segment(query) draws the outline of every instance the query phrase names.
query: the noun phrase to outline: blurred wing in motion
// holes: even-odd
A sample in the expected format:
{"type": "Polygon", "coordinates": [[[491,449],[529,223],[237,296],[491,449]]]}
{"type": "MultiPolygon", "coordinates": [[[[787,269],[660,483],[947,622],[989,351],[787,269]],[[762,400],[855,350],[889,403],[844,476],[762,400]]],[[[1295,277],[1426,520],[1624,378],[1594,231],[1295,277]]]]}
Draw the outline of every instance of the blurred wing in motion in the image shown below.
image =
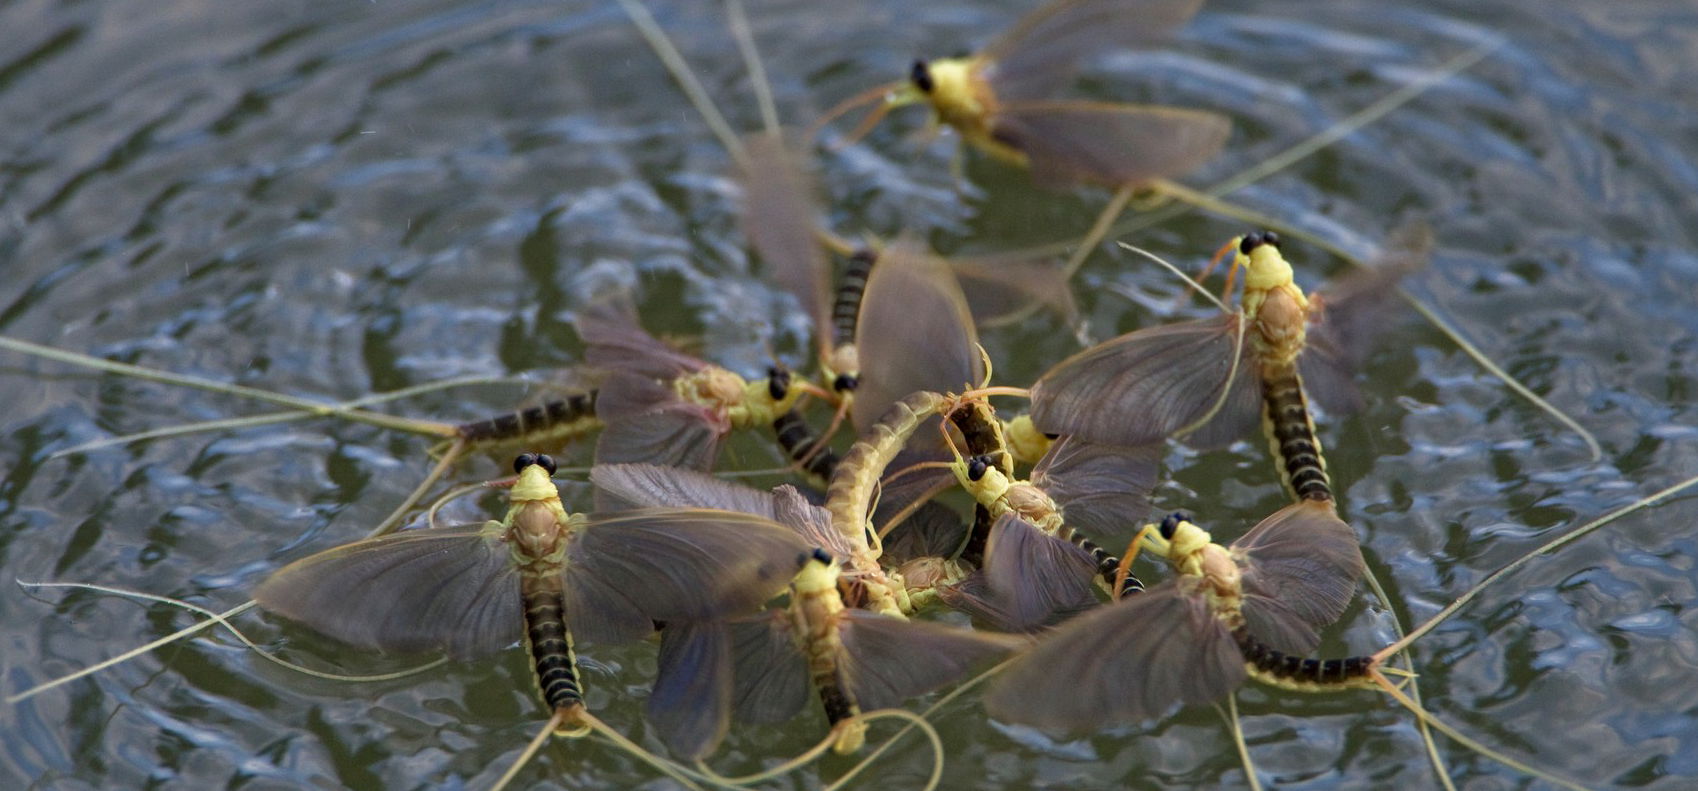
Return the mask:
{"type": "Polygon", "coordinates": [[[843,651],[838,664],[850,696],[864,711],[889,708],[961,678],[977,664],[998,658],[1026,644],[1026,640],[1008,635],[984,633],[934,622],[901,620],[861,610],[845,610],[838,624],[843,651]]]}
{"type": "Polygon", "coordinates": [[[987,62],[985,76],[1000,101],[1032,100],[1049,96],[1073,79],[1079,61],[1113,48],[1147,45],[1162,39],[1194,17],[1203,0],[1055,0],[1031,12],[981,54],[987,62]]]}
{"type": "Polygon", "coordinates": [[[1126,447],[1089,442],[1077,437],[1067,436],[1055,441],[1033,470],[1029,480],[1052,498],[1060,508],[1066,525],[1100,541],[1128,541],[1138,521],[1149,509],[1148,493],[1157,480],[1163,447],[1158,444],[1126,447]]]}
{"type": "Polygon", "coordinates": [[[1113,187],[1136,185],[1184,174],[1214,157],[1224,146],[1231,129],[1227,118],[1211,112],[1167,107],[1106,103],[1052,101],[1003,106],[991,119],[990,134],[996,140],[1027,154],[1034,182],[1045,187],[1060,187],[1083,181],[1113,187]]]}
{"type": "Polygon", "coordinates": [[[886,247],[869,278],[859,318],[857,343],[861,372],[853,416],[857,433],[864,435],[892,404],[916,391],[959,392],[984,380],[983,365],[966,300],[947,265],[911,240],[903,238],[886,247]]]}
{"type": "Polygon", "coordinates": [[[744,170],[744,228],[746,236],[781,286],[797,298],[813,319],[815,336],[822,355],[831,353],[830,294],[830,265],[815,237],[814,188],[801,158],[776,136],[759,134],[744,138],[750,166],[744,170]]]}
{"type": "Polygon", "coordinates": [[[677,757],[687,761],[699,760],[712,753],[723,739],[729,725],[733,682],[729,631],[723,622],[670,623],[662,631],[656,679],[645,708],[646,716],[660,738],[677,757]]]}
{"type": "Polygon", "coordinates": [[[593,302],[579,311],[574,324],[586,346],[585,359],[590,366],[604,371],[633,373],[655,379],[667,380],[708,367],[703,361],[676,351],[643,329],[628,295],[621,294],[593,302]]]}
{"type": "Polygon", "coordinates": [[[1351,414],[1361,408],[1361,396],[1354,379],[1376,336],[1384,331],[1393,302],[1400,296],[1397,283],[1426,265],[1432,242],[1430,227],[1416,222],[1395,229],[1372,268],[1355,270],[1329,286],[1319,297],[1321,309],[1311,313],[1305,346],[1298,360],[1305,394],[1335,417],[1351,414]]]}
{"type": "Polygon", "coordinates": [[[645,463],[701,470],[711,469],[717,457],[720,442],[730,426],[704,407],[680,401],[626,417],[607,419],[596,446],[595,459],[598,464],[645,463]]]}

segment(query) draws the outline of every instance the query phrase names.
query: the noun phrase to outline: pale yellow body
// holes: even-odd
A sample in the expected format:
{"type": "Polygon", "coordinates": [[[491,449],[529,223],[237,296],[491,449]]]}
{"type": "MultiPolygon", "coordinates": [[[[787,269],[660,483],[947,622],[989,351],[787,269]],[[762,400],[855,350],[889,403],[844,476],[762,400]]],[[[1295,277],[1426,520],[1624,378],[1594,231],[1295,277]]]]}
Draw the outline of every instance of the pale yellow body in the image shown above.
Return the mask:
{"type": "Polygon", "coordinates": [[[929,93],[921,91],[909,81],[891,93],[885,104],[892,107],[924,102],[932,108],[935,121],[951,126],[966,140],[994,157],[1017,166],[1025,166],[1029,160],[1024,153],[996,140],[991,133],[990,118],[999,110],[999,103],[983,73],[988,61],[982,57],[936,59],[925,64],[934,86],[929,93]]]}
{"type": "Polygon", "coordinates": [[[675,379],[673,383],[674,389],[682,399],[708,408],[728,423],[733,429],[746,430],[770,424],[795,404],[802,394],[801,388],[788,387],[783,399],[772,399],[769,380],[748,381],[734,372],[715,366],[709,366],[701,371],[675,379]]]}
{"type": "Polygon", "coordinates": [[[1029,465],[1035,465],[1048,451],[1054,441],[1038,430],[1032,422],[1029,415],[1020,415],[1004,423],[1004,432],[1007,444],[1007,449],[1017,463],[1029,465]]]}
{"type": "MultiPolygon", "coordinates": [[[[788,613],[792,624],[791,632],[807,662],[811,679],[824,698],[837,694],[847,705],[847,717],[860,714],[858,703],[849,697],[842,682],[838,660],[843,648],[838,631],[838,621],[845,608],[838,591],[839,572],[836,563],[809,561],[791,582],[791,600],[788,613]]],[[[857,720],[840,727],[834,750],[841,754],[853,753],[864,744],[866,725],[857,720]]]]}
{"type": "Polygon", "coordinates": [[[1264,372],[1284,369],[1294,365],[1304,346],[1311,304],[1309,299],[1295,283],[1293,269],[1274,244],[1263,244],[1254,248],[1248,254],[1238,253],[1236,264],[1245,270],[1245,284],[1241,304],[1246,317],[1255,331],[1252,337],[1256,353],[1264,372]]]}

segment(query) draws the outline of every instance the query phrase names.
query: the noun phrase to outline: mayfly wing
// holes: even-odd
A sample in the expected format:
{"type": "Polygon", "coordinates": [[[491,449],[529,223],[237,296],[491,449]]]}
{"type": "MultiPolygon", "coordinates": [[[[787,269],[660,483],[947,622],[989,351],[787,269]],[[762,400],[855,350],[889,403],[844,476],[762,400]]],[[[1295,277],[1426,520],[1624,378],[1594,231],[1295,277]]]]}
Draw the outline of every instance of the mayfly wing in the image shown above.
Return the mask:
{"type": "Polygon", "coordinates": [[[744,139],[749,163],[743,174],[744,200],[743,222],[745,234],[781,286],[796,297],[813,319],[815,336],[822,353],[829,354],[831,344],[829,263],[815,237],[814,188],[800,157],[775,135],[759,134],[744,139]]]}
{"type": "Polygon", "coordinates": [[[1032,420],[1044,433],[1077,435],[1093,442],[1126,446],[1148,445],[1195,426],[1183,440],[1197,448],[1227,444],[1249,433],[1259,422],[1262,397],[1257,383],[1251,338],[1240,338],[1240,316],[1235,313],[1213,318],[1172,324],[1133,332],[1081,351],[1049,369],[1031,389],[1032,420]],[[1219,401],[1219,411],[1197,427],[1219,401]],[[1235,375],[1233,349],[1241,350],[1235,375]]]}
{"type": "Polygon", "coordinates": [[[960,581],[938,589],[938,598],[947,606],[967,614],[975,625],[986,624],[998,630],[1012,633],[1033,631],[1034,627],[1022,626],[1006,602],[994,594],[982,570],[975,570],[960,581]]]}
{"type": "Polygon", "coordinates": [[[851,697],[864,711],[893,707],[911,697],[923,694],[963,677],[975,666],[1007,654],[1028,643],[1022,637],[973,631],[934,622],[902,620],[863,610],[846,610],[837,624],[842,647],[839,667],[851,697]]]}
{"type": "Polygon", "coordinates": [[[762,614],[734,621],[728,625],[732,639],[731,648],[734,671],[733,708],[737,719],[757,723],[777,723],[789,720],[806,706],[812,691],[807,659],[792,631],[791,620],[783,610],[773,610],[762,614]]]}
{"type": "Polygon", "coordinates": [[[1091,442],[1075,436],[1067,436],[1055,441],[1033,469],[1029,480],[1053,499],[1061,509],[1067,526],[1102,541],[1129,539],[1137,521],[1149,508],[1148,494],[1158,478],[1163,445],[1155,444],[1127,447],[1091,442]]]}
{"type": "Polygon", "coordinates": [[[824,508],[809,501],[794,486],[785,485],[775,488],[770,496],[774,521],[792,529],[808,546],[823,548],[838,558],[846,558],[856,551],[840,532],[832,526],[830,513],[824,508]]]}
{"type": "Polygon", "coordinates": [[[952,459],[942,445],[938,432],[938,417],[927,418],[910,440],[910,445],[921,449],[906,449],[898,453],[885,468],[886,477],[880,481],[877,491],[877,506],[872,517],[873,527],[880,531],[899,530],[909,517],[898,523],[891,522],[899,515],[912,513],[939,494],[955,485],[956,479],[950,470],[942,468],[911,469],[917,464],[932,462],[947,462],[952,459]]]}
{"type": "Polygon", "coordinates": [[[991,528],[985,552],[985,578],[994,599],[1019,631],[1063,621],[1095,607],[1098,603],[1093,586],[1098,567],[1089,553],[1069,542],[1044,533],[1020,517],[1010,513],[998,518],[991,528]]]}
{"type": "Polygon", "coordinates": [[[982,53],[988,63],[986,75],[997,97],[1004,101],[1041,98],[1050,95],[1072,78],[1078,61],[1111,47],[1148,44],[1161,39],[1194,17],[1203,0],[1054,0],[1030,13],[982,53]]]}
{"type": "Polygon", "coordinates": [[[287,565],[260,584],[253,597],[262,607],[352,645],[387,652],[441,651],[458,660],[491,654],[520,639],[523,628],[518,571],[498,522],[431,529],[404,531],[327,550],[287,565]]]}
{"type": "Polygon", "coordinates": [[[1070,325],[1077,323],[1078,313],[1073,293],[1065,276],[1066,263],[1058,258],[1037,258],[1005,254],[951,258],[947,260],[967,299],[971,314],[979,327],[1000,326],[1023,318],[1034,308],[1049,308],[1070,325]]]}
{"type": "Polygon", "coordinates": [[[712,753],[723,739],[729,725],[733,682],[730,637],[727,626],[724,622],[707,621],[671,623],[662,630],[655,682],[645,706],[645,714],[660,738],[675,755],[687,761],[698,760],[712,753]]]}
{"type": "Polygon", "coordinates": [[[706,508],[732,511],[773,519],[773,495],[695,470],[642,463],[598,465],[591,470],[590,479],[596,490],[596,511],[624,510],[649,507],[706,508]]]}
{"type": "Polygon", "coordinates": [[[1148,182],[1187,173],[1216,155],[1225,144],[1231,128],[1227,118],[1211,112],[1168,107],[1074,101],[1049,101],[1005,105],[991,118],[990,133],[993,138],[1026,154],[1035,183],[1051,187],[1086,181],[1113,187],[1148,182]]]}
{"type": "Polygon", "coordinates": [[[1420,223],[1411,223],[1395,229],[1385,244],[1385,252],[1376,258],[1371,268],[1352,271],[1330,286],[1320,295],[1321,309],[1311,313],[1305,346],[1297,361],[1306,394],[1328,412],[1338,417],[1353,413],[1361,408],[1361,397],[1354,379],[1375,337],[1385,329],[1391,304],[1399,298],[1398,282],[1426,265],[1432,241],[1430,228],[1420,223]]]}
{"type": "Polygon", "coordinates": [[[886,248],[868,280],[859,319],[857,342],[861,371],[853,415],[857,432],[863,434],[897,401],[917,391],[959,392],[970,386],[978,386],[983,378],[983,365],[977,346],[977,337],[964,295],[946,264],[911,239],[900,239],[886,248]]]}
{"type": "MultiPolygon", "coordinates": [[[[1335,515],[1330,502],[1302,501],[1286,507],[1263,520],[1229,547],[1242,567],[1242,585],[1245,595],[1244,612],[1253,632],[1271,642],[1274,635],[1284,633],[1299,635],[1303,632],[1281,622],[1293,617],[1312,629],[1334,623],[1350,603],[1365,567],[1355,531],[1335,515]]],[[[1306,652],[1315,646],[1273,646],[1282,650],[1306,652]]]]}
{"type": "MultiPolygon", "coordinates": [[[[922,557],[953,558],[966,543],[969,524],[952,509],[938,502],[925,502],[918,506],[883,538],[881,559],[888,564],[899,564],[922,557]]],[[[874,524],[882,526],[885,520],[880,517],[886,511],[883,498],[873,516],[874,524]]]]}
{"type": "Polygon", "coordinates": [[[719,444],[730,427],[706,408],[680,401],[621,418],[607,420],[597,442],[595,456],[597,464],[648,463],[702,470],[710,469],[717,457],[719,444]]]}
{"type": "Polygon", "coordinates": [[[628,296],[622,294],[593,302],[579,310],[574,325],[586,346],[585,359],[589,366],[611,372],[625,372],[662,380],[667,380],[708,367],[703,361],[674,350],[642,328],[628,296]]]}
{"type": "Polygon", "coordinates": [[[660,381],[643,374],[628,372],[614,372],[605,379],[598,393],[596,405],[596,416],[604,422],[617,420],[642,414],[661,407],[685,403],[671,383],[660,381]]]}
{"type": "Polygon", "coordinates": [[[1244,662],[1225,624],[1209,611],[1198,579],[1182,577],[1071,620],[1046,637],[998,677],[986,696],[986,708],[999,720],[1073,732],[1095,729],[1109,724],[1137,722],[1160,717],[1179,704],[1210,702],[1238,687],[1247,677],[1244,662]]]}
{"type": "Polygon", "coordinates": [[[576,527],[565,556],[566,614],[573,635],[589,642],[616,642],[640,639],[652,631],[653,622],[707,620],[737,615],[754,609],[780,591],[797,570],[797,558],[807,547],[792,531],[763,518],[724,511],[659,508],[591,515],[576,527]]]}

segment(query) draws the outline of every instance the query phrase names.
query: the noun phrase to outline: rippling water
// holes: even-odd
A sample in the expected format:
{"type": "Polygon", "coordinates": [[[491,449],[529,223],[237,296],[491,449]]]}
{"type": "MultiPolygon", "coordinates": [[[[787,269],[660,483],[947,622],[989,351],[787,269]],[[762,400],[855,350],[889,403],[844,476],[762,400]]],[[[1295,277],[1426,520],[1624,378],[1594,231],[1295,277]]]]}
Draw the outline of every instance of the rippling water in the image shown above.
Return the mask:
{"type": "MultiPolygon", "coordinates": [[[[71,350],[305,396],[340,399],[449,377],[547,372],[577,359],[571,312],[603,289],[637,286],[651,329],[703,337],[708,356],[752,372],[774,353],[803,364],[805,324],[746,259],[728,157],[612,2],[233,3],[24,1],[0,7],[0,332],[71,350]]],[[[1605,452],[1595,463],[1576,436],[1514,396],[1414,314],[1393,316],[1364,379],[1370,408],[1322,429],[1346,510],[1404,622],[1421,621],[1496,568],[1567,529],[1694,473],[1698,184],[1698,11],[1678,0],[1565,6],[1511,2],[1213,2],[1171,47],[1096,61],[1077,92],[1222,109],[1237,123],[1228,153],[1186,181],[1204,186],[1277,152],[1472,48],[1498,42],[1485,60],[1327,150],[1232,197],[1353,250],[1367,251],[1406,215],[1425,217],[1439,239],[1432,267],[1409,285],[1497,361],[1596,433],[1605,452]]],[[[99,375],[6,352],[1,360],[0,577],[99,582],[229,607],[285,559],[362,535],[424,475],[427,439],[327,420],[166,439],[48,460],[54,450],[119,433],[259,411],[242,399],[99,375]]],[[[490,784],[542,721],[521,650],[388,683],[344,685],[283,672],[221,634],[176,645],[0,711],[7,787],[480,787],[490,784]]],[[[1694,641],[1694,506],[1687,497],[1628,517],[1509,576],[1416,645],[1413,656],[1430,706],[1473,737],[1591,786],[1690,788],[1698,774],[1698,641],[1694,641]]],[[[1040,193],[992,163],[968,159],[968,187],[950,175],[951,139],[917,141],[911,114],[821,163],[839,231],[922,229],[939,249],[998,249],[1082,233],[1104,195],[1040,193]]],[[[950,788],[1196,788],[1245,783],[1227,728],[1210,708],[1068,742],[988,721],[971,694],[941,710],[950,788]]],[[[803,123],[843,96],[901,74],[912,57],[967,51],[1010,23],[1029,3],[755,3],[750,12],[786,120],[803,123]]],[[[1264,780],[1287,789],[1436,785],[1410,715],[1373,693],[1313,697],[1251,686],[1240,697],[1250,752],[1264,780]]],[[[1,599],[3,687],[11,693],[185,626],[189,616],[108,596],[13,588],[1,599]]],[[[1175,449],[1161,504],[1198,510],[1229,538],[1283,500],[1258,440],[1206,455],[1175,449]]],[[[1098,336],[1186,314],[1171,277],[1125,256],[1100,254],[1085,268],[1077,292],[1098,336]]],[[[759,127],[753,94],[717,3],[656,9],[737,129],[759,127]]],[[[550,744],[526,780],[566,788],[663,787],[653,772],[600,742],[550,744]]],[[[591,705],[618,728],[649,745],[639,710],[652,648],[592,651],[591,705]]],[[[1062,323],[1043,317],[985,338],[1003,382],[1024,383],[1078,345],[1062,323]]],[[[403,666],[256,616],[244,617],[254,638],[299,660],[366,673],[403,666]]],[[[1138,233],[1131,240],[1192,267],[1243,225],[1195,213],[1138,233]]],[[[748,771],[812,743],[812,728],[737,730],[717,766],[748,771]]],[[[453,420],[512,406],[524,388],[500,385],[418,397],[396,411],[453,420]]],[[[1365,597],[1332,632],[1324,652],[1370,652],[1392,636],[1389,616],[1365,597]]],[[[1540,784],[1446,742],[1442,752],[1459,787],[1496,790],[1540,784]]],[[[917,786],[930,760],[921,742],[905,740],[863,785],[917,786]]],[[[1306,285],[1345,267],[1311,246],[1292,244],[1306,285]]],[[[818,787],[848,766],[834,759],[780,785],[818,787]]],[[[769,466],[762,444],[747,443],[738,465],[769,466]]],[[[494,461],[478,460],[464,478],[496,475],[494,461]]]]}

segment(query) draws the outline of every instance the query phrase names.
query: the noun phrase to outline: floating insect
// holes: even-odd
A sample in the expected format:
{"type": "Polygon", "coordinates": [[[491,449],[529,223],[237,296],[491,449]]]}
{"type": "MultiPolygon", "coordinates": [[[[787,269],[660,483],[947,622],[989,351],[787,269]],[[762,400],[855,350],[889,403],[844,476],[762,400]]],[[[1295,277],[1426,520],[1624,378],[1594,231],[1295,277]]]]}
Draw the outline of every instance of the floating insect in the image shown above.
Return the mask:
{"type": "Polygon", "coordinates": [[[881,86],[848,99],[815,124],[819,126],[856,107],[882,99],[882,104],[849,136],[852,140],[871,128],[891,109],[919,103],[931,107],[934,122],[952,126],[971,144],[1001,161],[1028,167],[1037,183],[1054,187],[1084,181],[1115,187],[1149,182],[1189,171],[1217,154],[1231,130],[1228,119],[1216,113],[1168,107],[1057,99],[1051,97],[1072,78],[1080,59],[1117,47],[1155,43],[1194,16],[1202,0],[1055,0],[1022,18],[1014,28],[980,53],[968,57],[915,61],[905,82],[881,86]]]}
{"type": "Polygon", "coordinates": [[[1168,558],[1178,577],[1069,621],[1004,672],[988,693],[987,706],[998,719],[1056,729],[1079,730],[1160,717],[1177,705],[1213,702],[1234,690],[1249,676],[1281,685],[1368,685],[1366,662],[1306,663],[1291,656],[1312,651],[1319,643],[1317,629],[1335,621],[1349,603],[1364,567],[1355,533],[1323,502],[1304,500],[1271,515],[1228,548],[1214,543],[1209,534],[1178,513],[1140,531],[1139,541],[1168,558]]]}
{"type": "Polygon", "coordinates": [[[586,345],[586,360],[591,367],[607,372],[596,400],[597,417],[605,424],[595,450],[598,463],[645,462],[706,470],[715,463],[721,441],[733,430],[768,426],[790,409],[804,392],[820,392],[807,383],[798,381],[785,368],[773,367],[765,379],[750,381],[733,372],[676,351],[641,329],[629,303],[619,298],[595,303],[580,314],[576,326],[586,345]]]}
{"type": "Polygon", "coordinates": [[[1174,436],[1198,447],[1222,446],[1246,434],[1260,418],[1285,486],[1295,499],[1334,499],[1309,406],[1313,401],[1337,416],[1357,410],[1362,402],[1352,376],[1366,349],[1381,306],[1396,294],[1395,283],[1424,261],[1425,239],[1400,242],[1374,269],[1349,276],[1325,295],[1306,296],[1293,280],[1292,268],[1279,251],[1277,235],[1257,232],[1234,240],[1234,266],[1246,271],[1239,312],[1135,331],[1077,353],[1053,367],[1031,389],[1032,419],[1039,429],[1117,445],[1142,445],[1174,436]]]}
{"type": "MultiPolygon", "coordinates": [[[[810,687],[817,693],[829,723],[837,732],[834,749],[841,754],[858,750],[865,740],[865,727],[856,715],[892,706],[961,678],[972,668],[1026,644],[1012,636],[970,631],[937,623],[904,620],[846,607],[838,594],[839,562],[828,552],[817,548],[806,556],[802,569],[791,582],[788,608],[726,622],[718,627],[699,624],[688,630],[663,632],[659,675],[648,707],[649,717],[675,752],[695,758],[710,752],[723,736],[731,710],[738,720],[760,723],[786,722],[805,707],[810,687]]],[[[811,508],[797,499],[788,504],[811,508]]]]}
{"type": "Polygon", "coordinates": [[[515,459],[509,511],[501,521],[401,532],[328,550],[283,567],[259,586],[254,598],[264,608],[349,644],[386,652],[442,651],[455,660],[490,655],[523,637],[534,664],[538,686],[561,734],[584,731],[582,688],[576,665],[575,642],[610,643],[635,641],[653,633],[656,622],[672,623],[721,618],[753,610],[781,589],[795,569],[795,557],[806,547],[791,530],[752,515],[701,509],[646,509],[607,514],[568,514],[549,475],[556,465],[550,457],[524,454],[515,459]]]}

